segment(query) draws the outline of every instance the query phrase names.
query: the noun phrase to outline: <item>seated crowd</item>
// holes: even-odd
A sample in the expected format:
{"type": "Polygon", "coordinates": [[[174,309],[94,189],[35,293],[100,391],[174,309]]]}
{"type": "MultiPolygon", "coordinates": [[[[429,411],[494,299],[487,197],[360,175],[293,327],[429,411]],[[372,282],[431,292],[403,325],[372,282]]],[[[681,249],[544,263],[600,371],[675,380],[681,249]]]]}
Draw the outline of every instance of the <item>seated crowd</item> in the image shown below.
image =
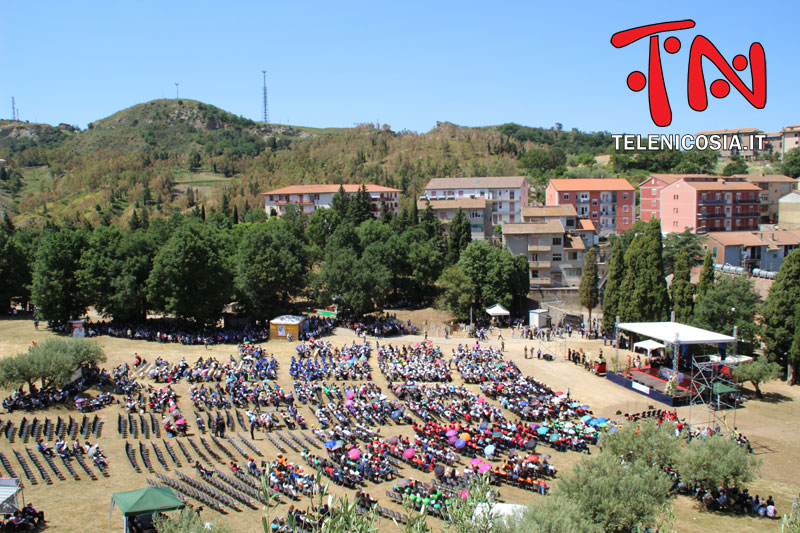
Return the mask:
{"type": "MultiPolygon", "coordinates": [[[[148,320],[144,323],[124,323],[115,321],[107,322],[87,322],[86,326],[87,336],[92,337],[102,335],[108,335],[114,337],[154,341],[164,343],[180,343],[186,345],[238,344],[248,340],[254,342],[260,342],[269,338],[269,327],[248,325],[243,327],[202,327],[186,322],[181,323],[169,320],[148,320]]],[[[51,323],[50,327],[55,331],[70,332],[70,323],[51,323]]]]}
{"type": "Polygon", "coordinates": [[[390,382],[397,381],[449,382],[452,380],[449,369],[440,348],[429,345],[418,345],[414,347],[403,345],[395,347],[390,344],[382,346],[378,349],[378,364],[382,372],[390,382]]]}

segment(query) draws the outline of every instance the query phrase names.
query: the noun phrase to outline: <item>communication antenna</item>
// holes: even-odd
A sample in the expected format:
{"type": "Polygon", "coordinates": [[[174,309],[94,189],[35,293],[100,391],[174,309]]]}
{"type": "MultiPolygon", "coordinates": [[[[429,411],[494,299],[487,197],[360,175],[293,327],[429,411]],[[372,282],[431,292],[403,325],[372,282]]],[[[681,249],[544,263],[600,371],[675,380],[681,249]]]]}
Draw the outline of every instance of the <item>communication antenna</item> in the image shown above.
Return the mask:
{"type": "Polygon", "coordinates": [[[176,88],[176,99],[179,99],[179,86],[180,84],[176,82],[175,84],[176,88]]]}
{"type": "Polygon", "coordinates": [[[269,127],[269,108],[267,105],[267,71],[263,69],[260,73],[264,75],[264,124],[269,127]]]}
{"type": "Polygon", "coordinates": [[[19,117],[18,110],[15,104],[15,97],[12,96],[12,120],[14,120],[18,121],[19,117]]]}

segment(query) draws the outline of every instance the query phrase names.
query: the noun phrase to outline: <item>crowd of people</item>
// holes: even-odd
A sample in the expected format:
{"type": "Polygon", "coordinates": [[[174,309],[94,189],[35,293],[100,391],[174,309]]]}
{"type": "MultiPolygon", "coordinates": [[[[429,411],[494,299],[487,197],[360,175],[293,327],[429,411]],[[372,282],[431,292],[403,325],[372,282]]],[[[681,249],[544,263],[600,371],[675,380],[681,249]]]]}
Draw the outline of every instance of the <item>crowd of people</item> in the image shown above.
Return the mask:
{"type": "Polygon", "coordinates": [[[289,368],[289,375],[295,379],[305,381],[313,381],[329,379],[333,376],[335,380],[371,380],[371,369],[369,363],[371,348],[369,344],[357,344],[345,345],[340,348],[331,346],[329,342],[317,340],[302,343],[296,347],[297,357],[292,357],[289,368]]]}
{"type": "MultiPolygon", "coordinates": [[[[243,327],[204,327],[185,322],[180,322],[164,319],[152,319],[142,323],[127,323],[114,321],[106,322],[95,322],[87,321],[85,328],[88,337],[93,337],[102,335],[130,339],[138,339],[164,343],[177,343],[188,345],[238,344],[245,341],[258,342],[268,339],[269,335],[269,328],[265,326],[248,325],[243,327]]],[[[52,330],[67,333],[71,332],[71,327],[69,323],[49,323],[52,330]]]]}
{"type": "Polygon", "coordinates": [[[99,400],[92,402],[90,398],[81,395],[90,387],[109,388],[114,381],[106,369],[101,369],[94,365],[82,367],[81,376],[60,388],[51,386],[44,389],[37,388],[35,384],[31,384],[27,393],[20,387],[14,391],[2,401],[2,407],[9,412],[16,410],[28,410],[43,409],[51,406],[72,403],[82,397],[84,401],[78,403],[90,402],[85,404],[87,411],[102,407],[111,403],[106,395],[101,395],[99,400]]]}
{"type": "Polygon", "coordinates": [[[416,332],[416,327],[412,325],[410,321],[404,322],[397,319],[395,315],[388,314],[378,317],[353,317],[340,320],[341,324],[345,327],[354,331],[357,336],[367,335],[377,337],[390,337],[408,334],[416,332]]]}
{"type": "Polygon", "coordinates": [[[454,353],[455,363],[465,383],[478,384],[503,380],[513,380],[521,375],[520,370],[514,362],[505,360],[501,350],[495,347],[478,345],[469,346],[459,344],[454,353]]]}
{"type": "Polygon", "coordinates": [[[31,502],[29,502],[20,509],[8,514],[5,514],[2,521],[0,521],[0,528],[4,531],[27,531],[32,530],[47,523],[44,517],[44,512],[36,509],[31,502]]]}
{"type": "Polygon", "coordinates": [[[501,410],[473,393],[465,385],[456,386],[452,384],[437,384],[429,385],[410,383],[390,385],[393,391],[405,404],[412,412],[425,421],[438,420],[456,421],[463,420],[469,423],[473,421],[485,421],[503,420],[504,416],[501,410]]]}
{"type": "Polygon", "coordinates": [[[378,347],[378,366],[389,382],[402,381],[447,382],[452,381],[449,365],[445,361],[441,349],[430,341],[424,344],[413,346],[401,345],[395,348],[391,344],[378,347]]]}
{"type": "Polygon", "coordinates": [[[748,490],[736,487],[717,487],[716,489],[706,490],[699,488],[695,489],[693,495],[696,500],[701,501],[709,511],[730,512],[737,514],[744,514],[775,519],[780,517],[771,494],[766,500],[757,495],[751,496],[748,490]]]}

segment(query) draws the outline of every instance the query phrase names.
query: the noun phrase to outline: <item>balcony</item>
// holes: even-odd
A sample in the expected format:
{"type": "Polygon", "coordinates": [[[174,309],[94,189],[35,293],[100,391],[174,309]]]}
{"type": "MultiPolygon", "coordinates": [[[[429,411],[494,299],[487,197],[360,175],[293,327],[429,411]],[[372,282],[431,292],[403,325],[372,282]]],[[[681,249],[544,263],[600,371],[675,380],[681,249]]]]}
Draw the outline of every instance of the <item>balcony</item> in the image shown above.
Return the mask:
{"type": "Polygon", "coordinates": [[[536,270],[541,269],[549,269],[551,265],[551,261],[530,261],[528,266],[532,269],[536,270]]]}
{"type": "Polygon", "coordinates": [[[547,252],[551,251],[551,246],[547,245],[529,245],[527,249],[528,249],[528,252],[547,252]]]}
{"type": "Polygon", "coordinates": [[[746,218],[759,217],[760,215],[759,213],[755,212],[751,213],[736,213],[732,215],[735,218],[746,218]]]}
{"type": "Polygon", "coordinates": [[[531,287],[540,286],[548,286],[552,285],[552,281],[550,278],[534,277],[536,278],[531,278],[530,281],[531,287]]]}
{"type": "Polygon", "coordinates": [[[698,201],[698,205],[723,205],[726,203],[724,199],[701,199],[698,201]]]}
{"type": "Polygon", "coordinates": [[[723,213],[705,213],[701,212],[699,213],[698,214],[698,218],[724,218],[726,215],[723,213]]]}

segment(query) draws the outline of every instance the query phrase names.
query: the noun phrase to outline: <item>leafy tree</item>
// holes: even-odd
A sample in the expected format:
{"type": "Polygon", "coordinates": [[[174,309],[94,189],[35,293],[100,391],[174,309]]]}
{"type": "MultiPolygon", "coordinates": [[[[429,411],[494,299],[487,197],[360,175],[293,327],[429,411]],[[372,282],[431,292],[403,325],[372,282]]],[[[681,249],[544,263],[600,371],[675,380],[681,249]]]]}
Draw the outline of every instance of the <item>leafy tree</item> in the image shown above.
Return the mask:
{"type": "Polygon", "coordinates": [[[256,223],[265,222],[268,218],[267,214],[263,208],[255,207],[248,210],[245,214],[244,218],[244,222],[249,223],[256,223]]]}
{"type": "Polygon", "coordinates": [[[689,261],[689,255],[686,249],[680,249],[676,255],[672,283],[670,287],[676,322],[687,323],[690,319],[692,314],[694,302],[694,286],[690,281],[691,275],[689,261]]]}
{"type": "Polygon", "coordinates": [[[25,248],[20,242],[15,230],[6,216],[5,220],[9,222],[0,229],[0,281],[0,312],[7,310],[14,299],[25,300],[30,296],[28,286],[31,281],[31,268],[28,259],[25,254],[25,248]]]}
{"type": "Polygon", "coordinates": [[[32,297],[40,315],[44,320],[63,321],[83,314],[88,304],[88,296],[79,282],[77,274],[80,267],[80,259],[85,247],[86,239],[82,230],[63,229],[46,233],[42,238],[37,252],[32,281],[32,297]]]}
{"type": "Polygon", "coordinates": [[[341,220],[333,209],[323,208],[319,208],[310,215],[307,226],[305,228],[306,239],[311,246],[315,255],[321,257],[324,252],[327,241],[339,224],[341,220]]]}
{"type": "Polygon", "coordinates": [[[146,285],[157,249],[157,245],[150,234],[144,230],[121,232],[117,228],[98,226],[89,237],[88,244],[81,258],[78,276],[91,304],[101,313],[123,321],[145,319],[148,308],[147,289],[146,285]]]}
{"type": "Polygon", "coordinates": [[[593,246],[585,255],[585,259],[581,281],[579,287],[580,304],[588,309],[588,323],[591,323],[591,315],[592,311],[599,303],[598,275],[597,258],[597,254],[596,250],[593,246]]]}
{"type": "Polygon", "coordinates": [[[234,281],[238,303],[249,315],[259,319],[268,319],[273,317],[276,312],[287,305],[290,297],[300,292],[304,284],[308,261],[304,245],[282,230],[285,222],[276,220],[274,222],[254,224],[246,228],[238,246],[234,261],[234,281]]]}
{"type": "Polygon", "coordinates": [[[53,337],[47,339],[23,352],[10,357],[0,359],[0,383],[5,387],[15,387],[26,384],[33,393],[35,381],[40,381],[40,390],[45,390],[51,387],[61,387],[72,375],[76,370],[83,366],[93,366],[105,361],[106,357],[97,342],[92,340],[82,340],[53,337]]]}
{"type": "MultiPolygon", "coordinates": [[[[743,381],[749,381],[753,386],[757,398],[763,398],[763,394],[760,388],[760,384],[779,378],[782,372],[780,365],[767,359],[764,355],[756,357],[754,361],[741,364],[736,368],[735,373],[736,377],[743,381]]],[[[800,334],[796,333],[796,337],[800,334]]]]}
{"type": "Polygon", "coordinates": [[[793,339],[800,326],[798,315],[800,308],[797,295],[800,294],[800,250],[794,250],[785,257],[773,284],[770,289],[766,300],[760,311],[762,328],[761,335],[764,346],[764,353],[771,361],[775,361],[784,368],[788,366],[790,383],[796,384],[800,378],[798,371],[800,364],[800,342],[797,349],[793,350],[793,339]]]}
{"type": "Polygon", "coordinates": [[[457,263],[461,253],[471,241],[471,226],[469,221],[461,208],[459,208],[450,224],[449,238],[448,242],[447,259],[447,264],[452,265],[457,263]]]}
{"type": "Polygon", "coordinates": [[[748,170],[747,164],[740,155],[735,154],[731,157],[731,161],[723,169],[722,175],[726,176],[732,176],[736,174],[747,174],[748,170]]]}
{"type": "Polygon", "coordinates": [[[601,526],[592,522],[580,504],[563,495],[552,495],[546,498],[534,498],[523,513],[513,515],[497,522],[496,526],[498,533],[515,533],[519,532],[532,533],[603,533],[604,531],[601,526]]]}
{"type": "Polygon", "coordinates": [[[350,198],[344,189],[343,185],[340,186],[337,192],[333,197],[331,203],[331,210],[338,216],[339,220],[347,220],[350,212],[350,198]]]}
{"type": "Polygon", "coordinates": [[[227,256],[225,243],[220,232],[210,225],[189,220],[178,228],[166,244],[160,248],[155,258],[153,268],[147,282],[149,298],[155,309],[183,318],[188,318],[207,323],[212,322],[219,318],[225,305],[231,301],[231,276],[227,256]]]}
{"type": "Polygon", "coordinates": [[[687,229],[682,232],[672,232],[666,235],[663,239],[663,258],[665,275],[673,273],[675,260],[680,251],[684,251],[688,254],[690,267],[698,264],[704,257],[701,246],[703,236],[691,232],[691,229],[687,229]]]}
{"type": "Polygon", "coordinates": [[[621,239],[615,239],[609,261],[608,273],[603,293],[603,328],[607,334],[611,335],[614,329],[616,316],[620,315],[620,309],[619,305],[621,298],[621,290],[625,275],[624,253],[623,244],[621,239]]]}
{"type": "Polygon", "coordinates": [[[373,218],[372,212],[371,199],[369,194],[366,190],[366,186],[362,185],[354,197],[349,201],[348,210],[348,218],[353,224],[358,225],[365,221],[369,220],[373,218]]]}
{"type": "Polygon", "coordinates": [[[467,489],[466,498],[452,498],[446,508],[447,521],[443,529],[444,533],[493,533],[497,520],[493,513],[488,511],[495,502],[495,494],[489,482],[488,475],[483,475],[472,479],[467,489]]]}
{"type": "Polygon", "coordinates": [[[200,168],[201,160],[201,156],[199,152],[193,151],[190,156],[189,160],[190,166],[190,170],[196,170],[200,168]]]}
{"type": "Polygon", "coordinates": [[[388,205],[385,200],[381,200],[380,220],[386,224],[390,224],[394,217],[393,211],[390,210],[388,205]]]}
{"type": "Polygon", "coordinates": [[[472,282],[458,265],[454,265],[445,269],[437,282],[437,286],[441,289],[441,295],[438,305],[451,311],[458,318],[463,320],[468,318],[470,307],[476,298],[476,289],[472,282]]]}
{"type": "Polygon", "coordinates": [[[796,147],[787,151],[784,155],[781,170],[783,174],[793,178],[800,178],[800,147],[796,147]]]}
{"type": "Polygon", "coordinates": [[[607,532],[627,532],[657,525],[661,514],[669,504],[669,496],[672,482],[660,469],[654,468],[641,461],[622,464],[618,457],[605,453],[593,459],[584,459],[574,466],[573,470],[562,477],[559,483],[557,494],[562,495],[577,504],[591,521],[607,532]]]}
{"type": "Polygon", "coordinates": [[[714,285],[715,274],[713,258],[711,250],[708,250],[705,257],[697,286],[697,291],[698,299],[703,297],[707,290],[714,285]]]}
{"type": "Polygon", "coordinates": [[[640,423],[627,425],[613,433],[605,433],[602,437],[600,445],[602,452],[622,459],[627,463],[642,461],[645,465],[657,468],[670,467],[675,469],[682,453],[681,441],[674,436],[673,429],[669,424],[657,424],[653,421],[644,420],[640,423]]]}
{"type": "Polygon", "coordinates": [[[691,324],[705,329],[732,334],[735,325],[738,330],[738,335],[745,343],[740,350],[746,353],[751,352],[759,329],[755,322],[755,316],[761,300],[760,294],[755,290],[753,282],[746,278],[728,275],[720,277],[716,284],[706,290],[705,294],[697,299],[691,324]]]}
{"type": "Polygon", "coordinates": [[[505,248],[500,249],[491,245],[485,241],[472,241],[462,253],[458,265],[476,289],[474,305],[481,308],[498,303],[507,307],[520,303],[521,299],[527,294],[528,284],[527,261],[524,256],[514,256],[505,248]]]}
{"type": "Polygon", "coordinates": [[[690,485],[696,485],[706,489],[715,489],[719,487],[741,486],[750,481],[759,465],[759,461],[744,447],[740,445],[733,439],[720,433],[703,439],[694,439],[689,443],[688,452],[682,453],[679,469],[683,480],[690,485]]]}

